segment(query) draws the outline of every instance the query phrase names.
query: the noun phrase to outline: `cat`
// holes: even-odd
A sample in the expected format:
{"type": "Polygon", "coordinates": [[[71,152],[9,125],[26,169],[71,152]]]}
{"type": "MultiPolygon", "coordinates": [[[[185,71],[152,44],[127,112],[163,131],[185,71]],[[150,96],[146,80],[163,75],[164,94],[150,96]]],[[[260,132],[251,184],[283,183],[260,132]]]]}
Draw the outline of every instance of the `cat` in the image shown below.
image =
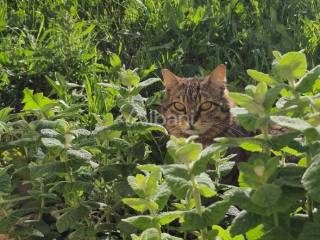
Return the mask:
{"type": "MultiPolygon", "coordinates": [[[[230,111],[235,105],[228,96],[227,82],[226,77],[226,65],[220,64],[207,76],[200,78],[188,78],[178,77],[167,69],[162,70],[165,88],[165,96],[161,108],[162,114],[164,118],[164,125],[170,135],[177,137],[188,137],[192,135],[198,135],[196,141],[202,143],[205,147],[215,142],[213,138],[222,137],[243,137],[250,136],[250,133],[243,129],[232,116],[230,111]]],[[[235,165],[230,173],[222,178],[220,182],[225,184],[234,185],[238,185],[238,179],[239,171],[235,165]]],[[[246,161],[248,157],[247,152],[239,148],[232,148],[227,151],[227,155],[232,154],[236,155],[232,160],[236,162],[246,161]]]]}
{"type": "Polygon", "coordinates": [[[192,135],[198,135],[197,141],[201,143],[205,146],[209,145],[214,142],[214,138],[219,137],[246,136],[246,131],[238,124],[232,116],[230,110],[235,105],[228,96],[227,82],[226,77],[226,65],[220,64],[207,76],[200,78],[195,77],[191,78],[178,77],[167,69],[162,70],[165,88],[165,96],[163,101],[161,110],[164,118],[164,125],[170,135],[178,137],[188,137],[192,135]]]}

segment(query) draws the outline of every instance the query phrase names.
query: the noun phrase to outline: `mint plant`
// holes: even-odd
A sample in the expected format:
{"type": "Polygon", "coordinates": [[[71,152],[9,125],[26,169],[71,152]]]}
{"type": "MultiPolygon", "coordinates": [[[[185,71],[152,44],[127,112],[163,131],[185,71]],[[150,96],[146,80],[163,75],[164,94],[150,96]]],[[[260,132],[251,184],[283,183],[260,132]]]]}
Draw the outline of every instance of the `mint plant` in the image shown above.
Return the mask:
{"type": "Polygon", "coordinates": [[[19,239],[174,239],[273,240],[286,239],[293,240],[319,240],[320,218],[319,212],[320,202],[319,192],[320,152],[320,100],[319,96],[320,66],[308,70],[304,52],[291,52],[284,54],[274,52],[275,59],[268,74],[248,69],[248,75],[258,83],[247,86],[242,93],[230,92],[230,98],[239,106],[231,110],[236,120],[254,136],[215,139],[215,143],[205,148],[192,137],[187,139],[171,137],[167,144],[166,150],[161,148],[158,141],[166,136],[166,130],[160,124],[148,122],[148,110],[159,100],[160,92],[147,99],[143,92],[159,83],[159,78],[144,79],[152,68],[141,71],[125,69],[117,55],[110,56],[110,82],[88,77],[84,85],[71,85],[60,75],[51,83],[59,100],[28,88],[24,89],[21,112],[5,106],[0,111],[0,233],[19,239]],[[228,148],[239,147],[249,152],[249,157],[236,165],[239,170],[238,186],[223,184],[222,178],[234,167],[233,155],[227,156],[228,148]]]}
{"type": "MultiPolygon", "coordinates": [[[[189,239],[191,235],[198,239],[271,239],[278,240],[280,235],[282,239],[318,239],[320,235],[316,229],[319,225],[319,148],[320,133],[319,124],[319,93],[320,72],[318,66],[308,72],[305,54],[301,52],[292,52],[282,55],[278,52],[274,52],[275,57],[270,75],[253,70],[248,70],[248,74],[259,84],[247,86],[244,93],[230,93],[230,98],[237,103],[238,107],[234,108],[232,112],[241,125],[249,131],[258,133],[254,137],[231,138],[218,138],[216,143],[203,150],[201,144],[193,143],[193,136],[187,139],[171,137],[167,145],[168,153],[174,163],[161,166],[163,177],[162,183],[166,185],[171,194],[170,199],[174,198],[172,204],[168,206],[171,211],[156,212],[158,217],[162,214],[180,213],[174,216],[175,221],[167,224],[178,231],[181,238],[189,239]],[[246,162],[237,163],[240,173],[238,181],[240,187],[224,185],[220,183],[223,172],[227,165],[224,161],[233,157],[224,157],[227,148],[238,147],[250,152],[250,156],[246,162]],[[239,211],[230,222],[226,222],[225,214],[231,211],[235,206],[239,211]],[[224,229],[216,224],[227,224],[224,229]]],[[[144,231],[154,231],[145,226],[144,231]]],[[[165,228],[157,231],[162,233],[165,228]]]]}
{"type": "MultiPolygon", "coordinates": [[[[142,227],[135,221],[139,218],[139,224],[145,216],[140,216],[128,218],[124,220],[145,231],[141,236],[141,240],[147,231],[151,233],[151,227],[158,229],[158,237],[153,239],[172,239],[167,235],[162,235],[160,226],[168,224],[178,218],[181,225],[182,236],[186,237],[188,232],[192,232],[201,239],[210,239],[216,235],[216,231],[209,230],[208,227],[219,223],[224,217],[225,212],[229,209],[229,200],[224,200],[218,201],[207,207],[202,204],[201,197],[211,198],[217,195],[215,184],[205,172],[209,161],[213,161],[213,149],[209,148],[202,151],[202,145],[198,143],[194,143],[192,137],[188,139],[178,138],[172,137],[167,145],[169,153],[175,162],[169,165],[165,165],[161,167],[164,178],[162,185],[156,185],[155,176],[159,176],[156,179],[160,180],[160,166],[152,166],[152,170],[150,166],[141,166],[139,169],[153,171],[145,176],[139,174],[134,177],[129,177],[128,181],[133,190],[142,198],[126,198],[122,200],[132,208],[141,212],[148,210],[151,216],[149,216],[149,222],[153,222],[153,224],[146,224],[142,227]],[[166,202],[171,193],[179,201],[172,204],[177,210],[163,212],[159,214],[158,211],[163,209],[163,205],[156,202],[159,194],[162,195],[163,188],[166,192],[166,202]],[[149,195],[152,189],[153,194],[149,195]]],[[[216,153],[219,150],[215,149],[216,153]]]]}
{"type": "Polygon", "coordinates": [[[137,211],[141,213],[148,212],[148,215],[138,215],[124,219],[122,220],[130,224],[143,231],[140,236],[132,235],[132,239],[173,239],[180,239],[165,233],[162,233],[161,226],[168,224],[181,216],[182,212],[180,211],[175,211],[158,213],[165,208],[171,192],[166,183],[163,183],[163,181],[160,167],[155,165],[142,165],[137,167],[146,174],[137,174],[135,177],[131,176],[128,177],[128,181],[130,186],[139,197],[140,198],[127,198],[121,199],[125,204],[137,211]]]}
{"type": "MultiPolygon", "coordinates": [[[[318,95],[315,94],[320,77],[318,66],[307,72],[306,56],[301,52],[292,52],[282,55],[278,52],[274,52],[275,59],[272,66],[271,75],[248,69],[248,74],[255,80],[259,82],[257,86],[247,86],[245,94],[235,93],[229,95],[241,108],[234,109],[234,113],[244,127],[249,130],[260,130],[261,134],[252,138],[238,139],[223,139],[217,140],[225,144],[231,146],[237,145],[241,147],[254,152],[247,163],[239,163],[240,175],[239,180],[241,188],[231,194],[231,203],[238,206],[243,210],[241,214],[235,218],[231,226],[231,235],[245,234],[251,228],[262,224],[265,233],[264,239],[275,239],[281,234],[286,239],[295,239],[296,234],[294,222],[299,218],[300,224],[304,226],[299,233],[299,239],[304,239],[311,234],[307,232],[310,225],[314,225],[315,195],[314,188],[307,188],[311,182],[315,184],[318,180],[309,176],[310,172],[314,172],[319,152],[318,144],[319,140],[319,108],[318,95]],[[286,128],[285,132],[281,132],[271,135],[269,132],[273,124],[286,128]],[[304,220],[296,216],[305,215],[304,220]],[[296,158],[295,162],[291,161],[296,158]]],[[[311,239],[316,239],[316,233],[311,239]]]]}

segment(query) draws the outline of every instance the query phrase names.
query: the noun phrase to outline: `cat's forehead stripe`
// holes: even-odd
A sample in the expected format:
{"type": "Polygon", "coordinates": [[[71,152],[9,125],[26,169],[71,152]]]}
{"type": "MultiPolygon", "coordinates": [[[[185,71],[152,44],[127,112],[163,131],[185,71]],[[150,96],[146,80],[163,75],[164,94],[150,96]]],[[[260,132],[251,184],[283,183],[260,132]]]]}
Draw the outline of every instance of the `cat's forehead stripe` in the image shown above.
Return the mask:
{"type": "Polygon", "coordinates": [[[192,103],[193,102],[197,101],[198,99],[199,94],[200,92],[200,88],[199,84],[195,83],[193,84],[188,84],[186,90],[185,89],[185,94],[187,98],[188,102],[192,103]]]}

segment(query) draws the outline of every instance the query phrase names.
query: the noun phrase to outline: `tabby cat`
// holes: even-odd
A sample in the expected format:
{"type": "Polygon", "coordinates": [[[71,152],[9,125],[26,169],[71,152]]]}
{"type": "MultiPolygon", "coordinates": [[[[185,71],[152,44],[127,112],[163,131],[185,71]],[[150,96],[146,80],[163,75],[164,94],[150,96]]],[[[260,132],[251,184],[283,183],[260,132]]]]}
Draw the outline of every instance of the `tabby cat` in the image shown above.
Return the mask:
{"type": "Polygon", "coordinates": [[[220,63],[208,76],[201,78],[188,78],[178,77],[167,69],[162,70],[166,92],[165,97],[162,103],[162,112],[165,121],[164,125],[170,134],[179,137],[187,137],[193,135],[199,135],[198,141],[206,146],[213,143],[215,137],[229,136],[245,136],[246,132],[238,125],[232,117],[230,111],[234,104],[228,97],[228,92],[226,84],[226,66],[220,63]]]}

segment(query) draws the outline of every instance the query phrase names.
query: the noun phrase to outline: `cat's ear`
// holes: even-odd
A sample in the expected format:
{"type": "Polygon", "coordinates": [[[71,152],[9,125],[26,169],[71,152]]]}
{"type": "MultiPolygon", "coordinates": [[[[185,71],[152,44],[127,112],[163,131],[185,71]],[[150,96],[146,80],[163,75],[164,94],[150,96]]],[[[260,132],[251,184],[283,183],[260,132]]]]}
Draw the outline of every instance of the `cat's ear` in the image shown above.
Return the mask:
{"type": "Polygon", "coordinates": [[[208,75],[205,82],[212,84],[212,86],[219,88],[226,88],[227,81],[226,78],[226,67],[224,64],[220,64],[211,72],[209,76],[208,75]]]}
{"type": "Polygon", "coordinates": [[[174,88],[179,82],[179,77],[178,77],[169,70],[167,69],[162,69],[162,73],[164,81],[165,88],[168,89],[174,88]]]}

